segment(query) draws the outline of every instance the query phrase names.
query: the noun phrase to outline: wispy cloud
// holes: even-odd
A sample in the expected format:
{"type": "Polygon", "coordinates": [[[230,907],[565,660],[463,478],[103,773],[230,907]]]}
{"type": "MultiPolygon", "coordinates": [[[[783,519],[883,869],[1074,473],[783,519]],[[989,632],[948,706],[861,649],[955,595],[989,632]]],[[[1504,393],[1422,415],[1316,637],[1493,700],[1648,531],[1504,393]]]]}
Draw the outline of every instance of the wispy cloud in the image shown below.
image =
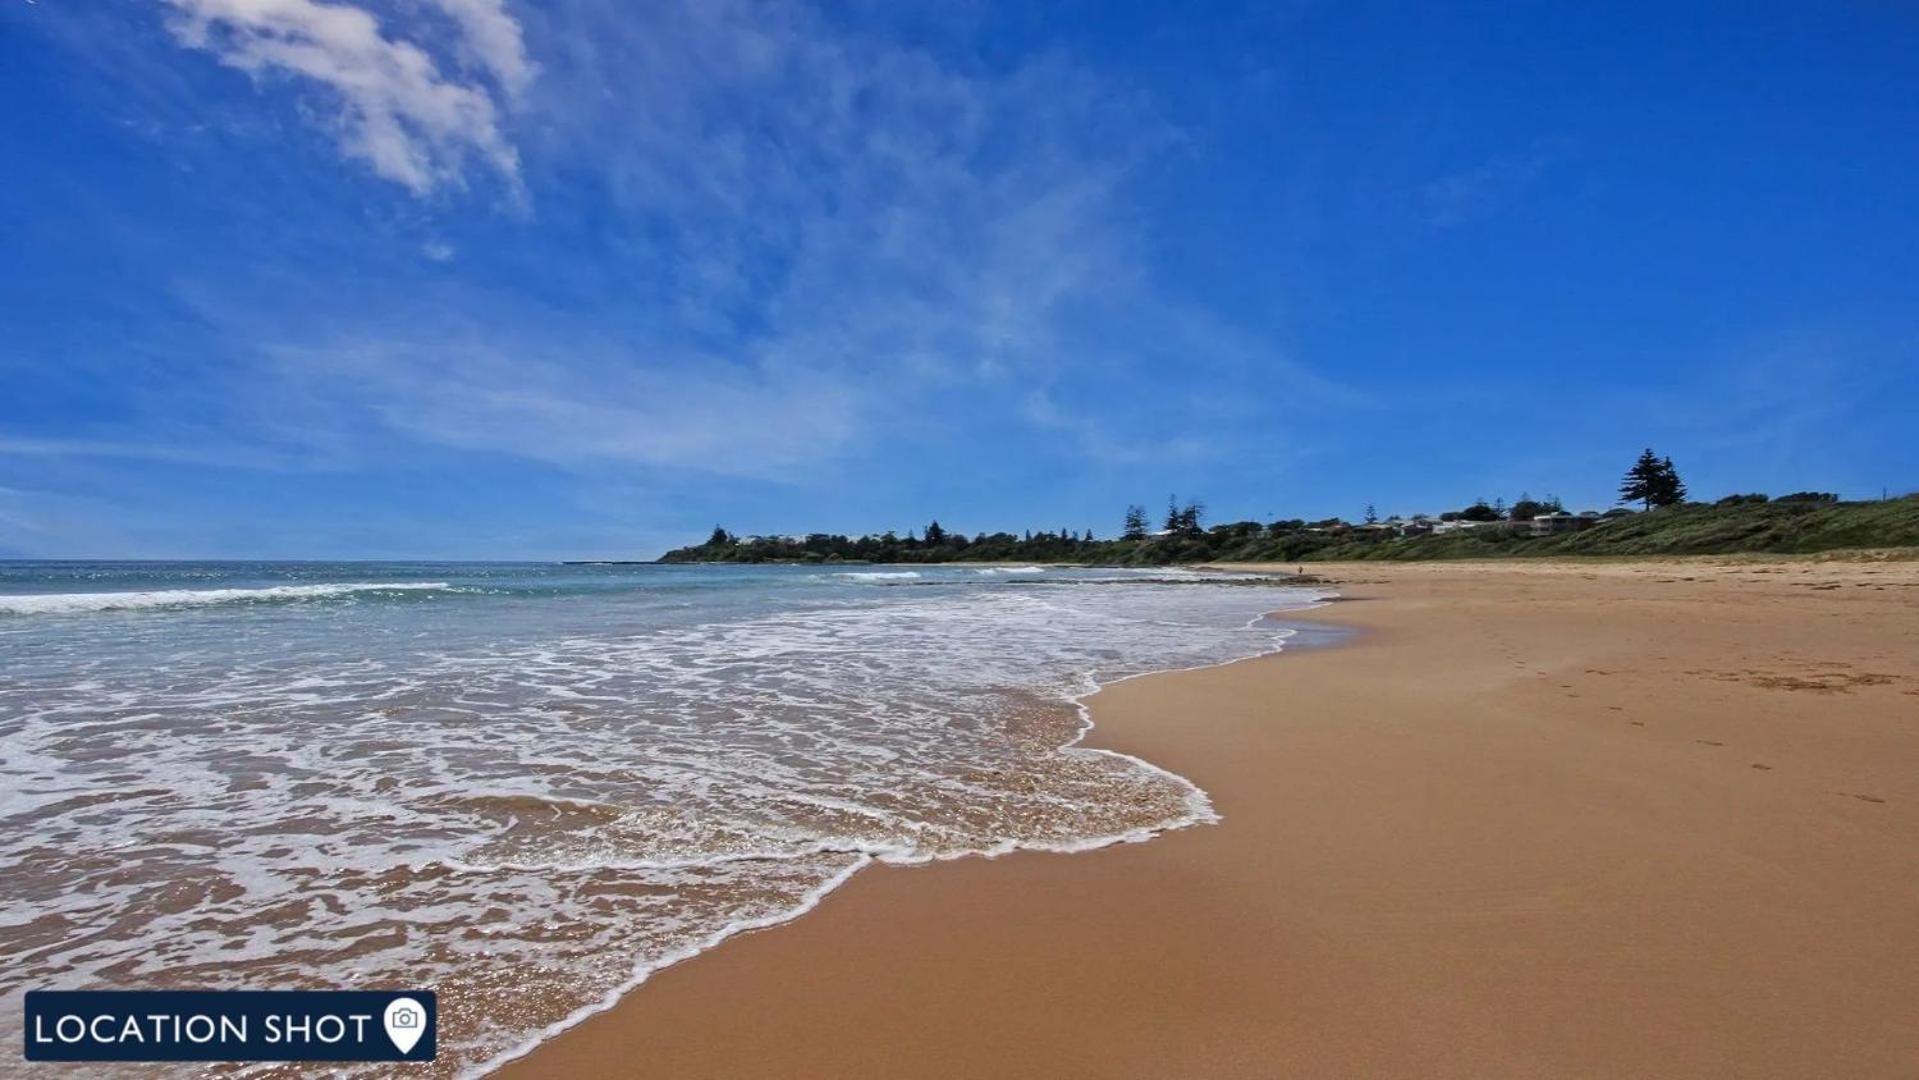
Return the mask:
{"type": "Polygon", "coordinates": [[[430,0],[431,4],[454,22],[460,31],[459,55],[462,62],[482,70],[499,85],[504,92],[515,98],[524,93],[538,71],[527,56],[520,24],[506,9],[505,0],[430,0]]]}
{"type": "Polygon", "coordinates": [[[786,479],[836,453],[848,439],[854,414],[865,406],[854,387],[801,370],[777,371],[635,363],[627,356],[582,353],[596,347],[576,344],[555,358],[539,342],[486,342],[426,336],[410,341],[388,334],[369,342],[331,341],[321,347],[278,347],[269,352],[278,378],[310,395],[296,423],[315,415],[365,414],[392,431],[438,446],[502,454],[563,466],[628,465],[670,466],[723,475],[786,479]]]}
{"type": "Polygon", "coordinates": [[[519,155],[502,130],[498,100],[521,94],[534,75],[516,23],[498,0],[432,0],[455,29],[452,46],[461,60],[458,71],[444,70],[424,41],[402,38],[362,6],[313,0],[167,0],[177,12],[169,27],[182,44],[214,54],[221,62],[259,78],[290,75],[322,87],[332,102],[334,125],[342,152],[369,165],[377,174],[422,195],[444,185],[461,183],[469,157],[487,163],[516,188],[519,182],[519,155]]]}
{"type": "Polygon", "coordinates": [[[1443,176],[1425,185],[1420,191],[1420,201],[1428,223],[1437,228],[1448,228],[1496,213],[1527,190],[1550,168],[1572,153],[1573,143],[1565,138],[1541,138],[1517,151],[1498,154],[1476,166],[1443,176]]]}
{"type": "Polygon", "coordinates": [[[1190,389],[1204,374],[1320,401],[1337,385],[1159,285],[1132,193],[1182,136],[1141,96],[1056,53],[984,65],[963,21],[942,25],[940,41],[889,32],[886,12],[707,0],[640,5],[584,0],[543,8],[522,28],[499,0],[422,0],[409,23],[318,0],[169,0],[190,16],[193,40],[239,65],[301,72],[330,85],[351,69],[376,75],[353,116],[384,114],[400,135],[393,178],[425,192],[451,180],[465,153],[505,143],[493,111],[470,142],[450,149],[412,129],[415,90],[467,92],[496,109],[517,95],[515,168],[539,207],[502,250],[498,233],[441,213],[408,243],[409,281],[387,285],[334,268],[275,267],[272,276],[179,280],[174,295],[231,352],[229,402],[262,402],[245,416],[270,438],[346,457],[386,436],[584,470],[621,466],[771,480],[812,479],[841,464],[941,453],[1024,429],[1059,459],[1192,462],[1239,436],[1251,419],[1222,416],[1217,394],[1190,389]],[[390,56],[410,50],[433,87],[384,79],[390,56]],[[268,48],[307,38],[330,43],[296,64],[268,48]],[[451,35],[430,53],[417,43],[433,27],[451,35]]]}
{"type": "Polygon", "coordinates": [[[178,464],[273,469],[288,468],[292,460],[281,454],[263,451],[259,447],[191,440],[176,442],[105,438],[53,438],[0,435],[0,457],[47,458],[110,458],[178,464]]]}
{"type": "Polygon", "coordinates": [[[1201,435],[1187,434],[1160,437],[1146,437],[1115,432],[1111,425],[1089,411],[1064,408],[1046,390],[1034,390],[1022,401],[1022,415],[1035,426],[1062,432],[1075,441],[1085,456],[1116,465],[1188,463],[1216,456],[1222,448],[1201,435]]]}
{"type": "Polygon", "coordinates": [[[643,251],[678,321],[725,332],[744,323],[791,354],[840,354],[876,365],[910,364],[959,376],[1021,366],[1052,344],[1050,327],[1070,303],[1096,291],[1119,292],[1135,281],[1137,255],[1121,222],[1125,176],[1168,135],[1149,110],[1067,63],[1044,56],[1005,72],[972,70],[879,33],[850,31],[803,7],[722,2],[644,5],[576,4],[550,26],[550,94],[567,106],[546,118],[540,151],[561,160],[591,159],[616,210],[612,236],[643,251]]]}

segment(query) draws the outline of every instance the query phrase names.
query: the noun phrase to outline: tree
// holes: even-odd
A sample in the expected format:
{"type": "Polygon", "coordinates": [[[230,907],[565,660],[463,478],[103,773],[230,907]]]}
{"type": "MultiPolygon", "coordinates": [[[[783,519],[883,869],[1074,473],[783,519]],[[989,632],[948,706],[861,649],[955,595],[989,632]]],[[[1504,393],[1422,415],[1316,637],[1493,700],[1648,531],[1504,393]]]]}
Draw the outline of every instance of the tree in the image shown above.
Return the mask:
{"type": "Polygon", "coordinates": [[[925,541],[928,546],[942,544],[946,538],[945,530],[934,519],[925,530],[925,541]]]}
{"type": "Polygon", "coordinates": [[[1378,523],[1378,516],[1375,508],[1373,504],[1370,503],[1365,507],[1364,522],[1369,525],[1378,523]]]}
{"type": "Polygon", "coordinates": [[[736,542],[735,538],[722,527],[716,526],[706,544],[711,547],[730,546],[736,542]]]}
{"type": "Polygon", "coordinates": [[[1196,501],[1189,501],[1174,514],[1172,530],[1180,535],[1195,536],[1203,533],[1201,522],[1205,507],[1196,501]]]}
{"type": "Polygon", "coordinates": [[[1481,498],[1474,503],[1460,512],[1459,517],[1463,520],[1477,522],[1488,522],[1500,520],[1502,515],[1481,498]]]}
{"type": "Polygon", "coordinates": [[[1636,501],[1642,502],[1648,511],[1655,505],[1668,505],[1662,501],[1666,494],[1666,466],[1651,448],[1646,448],[1623,478],[1619,491],[1618,501],[1622,503],[1636,501]]]}
{"type": "Polygon", "coordinates": [[[1122,538],[1128,540],[1141,540],[1146,537],[1148,530],[1148,519],[1143,506],[1135,505],[1129,505],[1125,514],[1122,538]]]}
{"type": "Polygon", "coordinates": [[[1663,507],[1680,504],[1685,501],[1687,494],[1686,487],[1677,472],[1670,457],[1664,457],[1660,463],[1658,479],[1650,499],[1650,504],[1663,507]]]}
{"type": "Polygon", "coordinates": [[[1176,495],[1169,495],[1166,515],[1163,526],[1168,533],[1178,533],[1182,527],[1181,511],[1178,505],[1176,495]]]}

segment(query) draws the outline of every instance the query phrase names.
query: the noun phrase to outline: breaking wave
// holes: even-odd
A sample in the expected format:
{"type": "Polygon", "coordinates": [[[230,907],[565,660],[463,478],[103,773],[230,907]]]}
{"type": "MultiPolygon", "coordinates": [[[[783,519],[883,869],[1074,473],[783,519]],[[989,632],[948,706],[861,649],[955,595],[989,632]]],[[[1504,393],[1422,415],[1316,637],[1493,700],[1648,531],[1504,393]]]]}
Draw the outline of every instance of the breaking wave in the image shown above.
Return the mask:
{"type": "Polygon", "coordinates": [[[121,610],[192,607],[226,603],[291,601],[331,598],[358,593],[398,591],[445,591],[451,588],[446,582],[361,582],[275,586],[256,588],[189,589],[53,594],[0,595],[0,613],[17,615],[78,613],[121,610]]]}

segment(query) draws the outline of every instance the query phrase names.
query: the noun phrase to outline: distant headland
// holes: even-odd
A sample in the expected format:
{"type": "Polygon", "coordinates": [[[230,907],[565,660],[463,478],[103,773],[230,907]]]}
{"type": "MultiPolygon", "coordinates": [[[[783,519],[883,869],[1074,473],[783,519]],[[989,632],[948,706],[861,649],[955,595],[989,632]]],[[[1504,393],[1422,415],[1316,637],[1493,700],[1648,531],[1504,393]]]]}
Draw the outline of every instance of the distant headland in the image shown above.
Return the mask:
{"type": "Polygon", "coordinates": [[[1070,529],[966,534],[931,523],[921,530],[854,537],[821,532],[800,536],[738,536],[718,526],[704,543],[666,552],[658,563],[892,563],[1021,562],[1102,565],[1160,565],[1214,562],[1291,562],[1380,559],[1395,560],[1560,556],[1610,556],[1754,553],[1801,554],[1853,548],[1919,547],[1919,493],[1871,501],[1844,501],[1830,492],[1800,492],[1773,498],[1763,494],[1732,494],[1708,503],[1691,501],[1672,461],[1647,449],[1633,465],[1620,485],[1619,501],[1640,506],[1570,512],[1555,497],[1481,500],[1456,511],[1381,518],[1370,505],[1357,523],[1338,518],[1207,524],[1203,505],[1170,498],[1164,515],[1154,520],[1139,506],[1128,507],[1118,537],[1103,538],[1070,529]]]}

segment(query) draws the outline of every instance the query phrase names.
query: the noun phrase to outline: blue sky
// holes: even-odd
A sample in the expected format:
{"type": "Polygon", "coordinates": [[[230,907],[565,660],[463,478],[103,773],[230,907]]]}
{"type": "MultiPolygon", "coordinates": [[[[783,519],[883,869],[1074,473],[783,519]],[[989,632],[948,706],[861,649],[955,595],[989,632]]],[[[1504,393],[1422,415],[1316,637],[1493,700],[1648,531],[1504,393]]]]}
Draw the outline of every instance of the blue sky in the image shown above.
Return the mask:
{"type": "Polygon", "coordinates": [[[1672,455],[1698,495],[1814,488],[1860,497],[1919,488],[1912,415],[1919,400],[1918,14],[1902,4],[788,4],[493,0],[0,0],[0,555],[196,557],[581,557],[650,555],[722,524],[737,532],[1032,528],[1116,530],[1125,505],[1197,496],[1218,520],[1443,509],[1524,491],[1599,507],[1642,445],[1672,455]]]}

